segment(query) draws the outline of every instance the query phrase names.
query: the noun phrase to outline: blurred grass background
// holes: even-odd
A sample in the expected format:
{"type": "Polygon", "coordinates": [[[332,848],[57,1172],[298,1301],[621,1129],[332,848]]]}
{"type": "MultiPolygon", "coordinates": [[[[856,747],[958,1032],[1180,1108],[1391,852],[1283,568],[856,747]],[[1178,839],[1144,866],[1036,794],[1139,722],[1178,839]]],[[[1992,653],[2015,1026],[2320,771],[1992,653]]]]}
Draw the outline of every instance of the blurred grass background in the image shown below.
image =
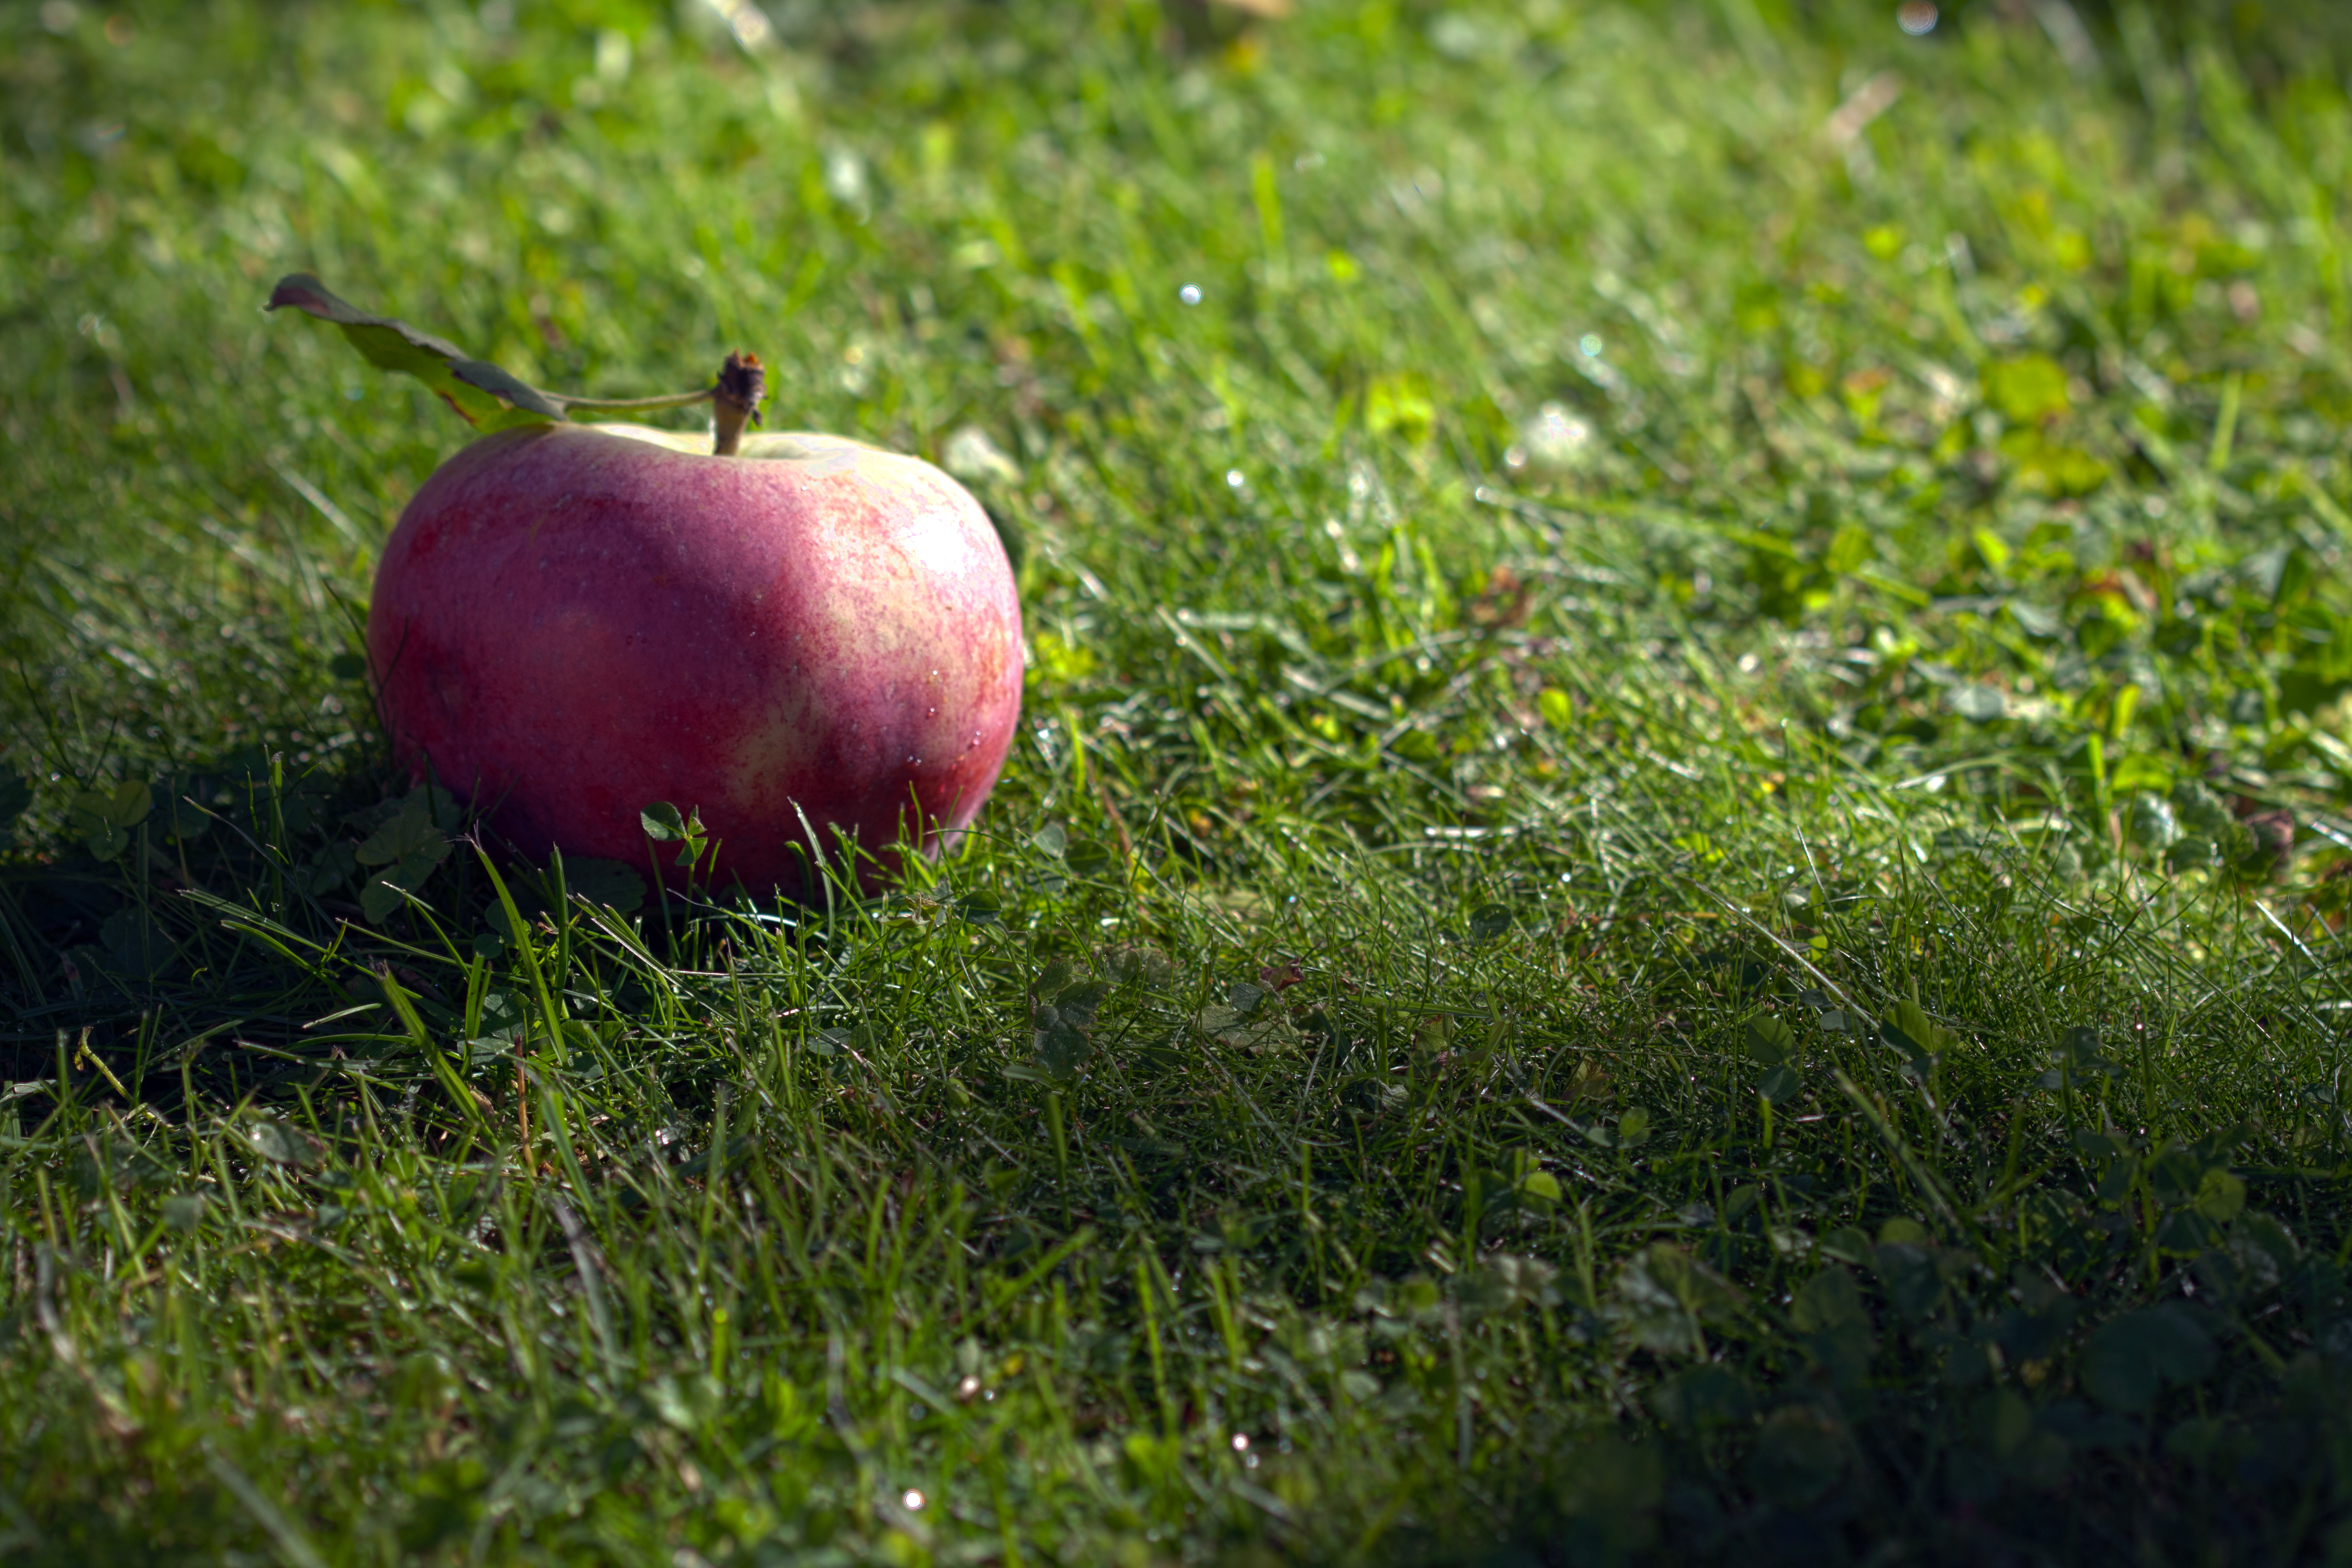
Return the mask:
{"type": "Polygon", "coordinates": [[[16,838],[0,903],[0,1549],[32,1561],[1540,1561],[2341,1557],[2348,1534],[2340,951],[2352,789],[2345,59],[2335,6],[1315,4],[1190,45],[1157,5],[0,5],[0,724],[16,838]],[[371,904],[373,842],[408,806],[350,660],[383,533],[464,431],[442,405],[259,301],[297,268],[548,386],[604,395],[682,388],[738,346],[774,366],[771,425],[845,431],[950,462],[1027,541],[1028,722],[982,835],[924,886],[835,910],[645,907],[635,884],[438,851],[415,905],[371,904]]]}

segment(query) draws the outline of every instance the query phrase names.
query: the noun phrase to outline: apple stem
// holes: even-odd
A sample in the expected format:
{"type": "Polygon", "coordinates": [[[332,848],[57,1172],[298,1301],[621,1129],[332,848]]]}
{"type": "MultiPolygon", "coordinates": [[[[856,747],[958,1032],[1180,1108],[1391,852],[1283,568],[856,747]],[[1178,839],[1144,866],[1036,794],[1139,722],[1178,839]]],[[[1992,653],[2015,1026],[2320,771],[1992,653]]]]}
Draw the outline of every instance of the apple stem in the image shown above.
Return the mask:
{"type": "Polygon", "coordinates": [[[560,395],[560,400],[567,410],[577,408],[622,411],[649,410],[686,405],[712,399],[717,389],[713,387],[702,387],[680,393],[633,398],[594,398],[560,395]]]}
{"type": "Polygon", "coordinates": [[[737,455],[744,426],[758,426],[761,422],[759,405],[765,396],[764,371],[757,355],[747,352],[730,353],[713,385],[679,393],[632,398],[595,398],[548,394],[566,410],[629,411],[653,410],[710,402],[714,407],[714,455],[737,455]]]}
{"type": "Polygon", "coordinates": [[[759,406],[765,394],[764,372],[757,354],[743,352],[730,353],[711,394],[714,408],[714,455],[736,456],[746,422],[756,427],[761,420],[759,406]]]}

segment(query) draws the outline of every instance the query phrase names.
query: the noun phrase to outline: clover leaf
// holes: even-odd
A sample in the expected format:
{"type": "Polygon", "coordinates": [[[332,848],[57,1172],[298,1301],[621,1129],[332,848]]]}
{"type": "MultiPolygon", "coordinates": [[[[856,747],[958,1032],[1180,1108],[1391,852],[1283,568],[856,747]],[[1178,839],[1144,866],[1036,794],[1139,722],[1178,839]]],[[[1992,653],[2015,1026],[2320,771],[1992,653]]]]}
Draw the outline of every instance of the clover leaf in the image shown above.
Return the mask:
{"type": "Polygon", "coordinates": [[[382,868],[366,884],[360,896],[362,911],[372,922],[381,923],[403,904],[450,852],[451,843],[437,823],[425,790],[411,793],[397,811],[357,847],[353,857],[361,865],[382,868]]]}
{"type": "Polygon", "coordinates": [[[69,817],[74,831],[85,839],[92,856],[102,861],[117,859],[130,845],[130,830],[145,819],[152,806],[151,785],[140,781],[126,781],[110,789],[80,792],[70,804],[69,817]]]}
{"type": "Polygon", "coordinates": [[[2128,1311],[2105,1324],[2093,1337],[2083,1358],[2083,1385],[2109,1408],[2126,1414],[2137,1414],[2149,1408],[2163,1385],[2195,1384],[2212,1371],[2217,1354],[2212,1340],[2189,1310],[2174,1302],[2128,1311]]]}
{"type": "Polygon", "coordinates": [[[683,814],[672,803],[656,801],[641,809],[640,817],[641,827],[648,838],[660,843],[677,842],[683,846],[675,862],[679,867],[689,867],[698,859],[707,842],[707,830],[700,821],[698,808],[683,814]]]}

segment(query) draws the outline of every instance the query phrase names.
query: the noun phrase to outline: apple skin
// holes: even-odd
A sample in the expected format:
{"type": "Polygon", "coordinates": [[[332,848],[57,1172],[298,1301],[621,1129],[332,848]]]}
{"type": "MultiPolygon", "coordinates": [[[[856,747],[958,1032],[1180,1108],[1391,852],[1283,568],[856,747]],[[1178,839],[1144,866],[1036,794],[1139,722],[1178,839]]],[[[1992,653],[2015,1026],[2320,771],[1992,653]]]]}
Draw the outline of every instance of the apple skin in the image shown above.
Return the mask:
{"type": "Polygon", "coordinates": [[[693,438],[636,426],[556,425],[490,435],[452,458],[416,492],[385,545],[370,608],[366,643],[381,712],[399,759],[486,808],[492,827],[520,850],[649,863],[640,809],[659,800],[698,813],[717,848],[718,883],[806,899],[804,818],[829,858],[839,828],[878,859],[859,879],[869,890],[888,874],[903,821],[931,853],[970,824],[998,777],[1017,725],[1024,665],[1015,578],[988,516],[967,491],[931,464],[834,437],[772,434],[746,439],[741,456],[712,457],[693,438]]]}

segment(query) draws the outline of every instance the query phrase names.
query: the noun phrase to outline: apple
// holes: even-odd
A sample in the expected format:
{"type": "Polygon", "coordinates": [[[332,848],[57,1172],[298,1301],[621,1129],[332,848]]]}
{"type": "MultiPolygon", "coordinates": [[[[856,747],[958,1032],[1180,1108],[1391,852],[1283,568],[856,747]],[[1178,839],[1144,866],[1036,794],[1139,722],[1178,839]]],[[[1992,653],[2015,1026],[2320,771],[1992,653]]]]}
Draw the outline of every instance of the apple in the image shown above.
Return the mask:
{"type": "Polygon", "coordinates": [[[698,815],[715,847],[718,885],[811,898],[806,855],[834,856],[844,833],[863,851],[859,882],[869,890],[890,871],[902,832],[929,853],[957,838],[989,795],[1011,747],[1024,684],[1021,621],[1013,573],[987,513],[959,483],[927,462],[831,436],[792,434],[742,436],[733,455],[713,455],[708,439],[630,425],[550,422],[503,429],[472,444],[436,470],[408,504],[384,548],[368,617],[366,651],[397,757],[483,807],[494,829],[523,851],[649,862],[641,810],[658,801],[698,815]]]}

